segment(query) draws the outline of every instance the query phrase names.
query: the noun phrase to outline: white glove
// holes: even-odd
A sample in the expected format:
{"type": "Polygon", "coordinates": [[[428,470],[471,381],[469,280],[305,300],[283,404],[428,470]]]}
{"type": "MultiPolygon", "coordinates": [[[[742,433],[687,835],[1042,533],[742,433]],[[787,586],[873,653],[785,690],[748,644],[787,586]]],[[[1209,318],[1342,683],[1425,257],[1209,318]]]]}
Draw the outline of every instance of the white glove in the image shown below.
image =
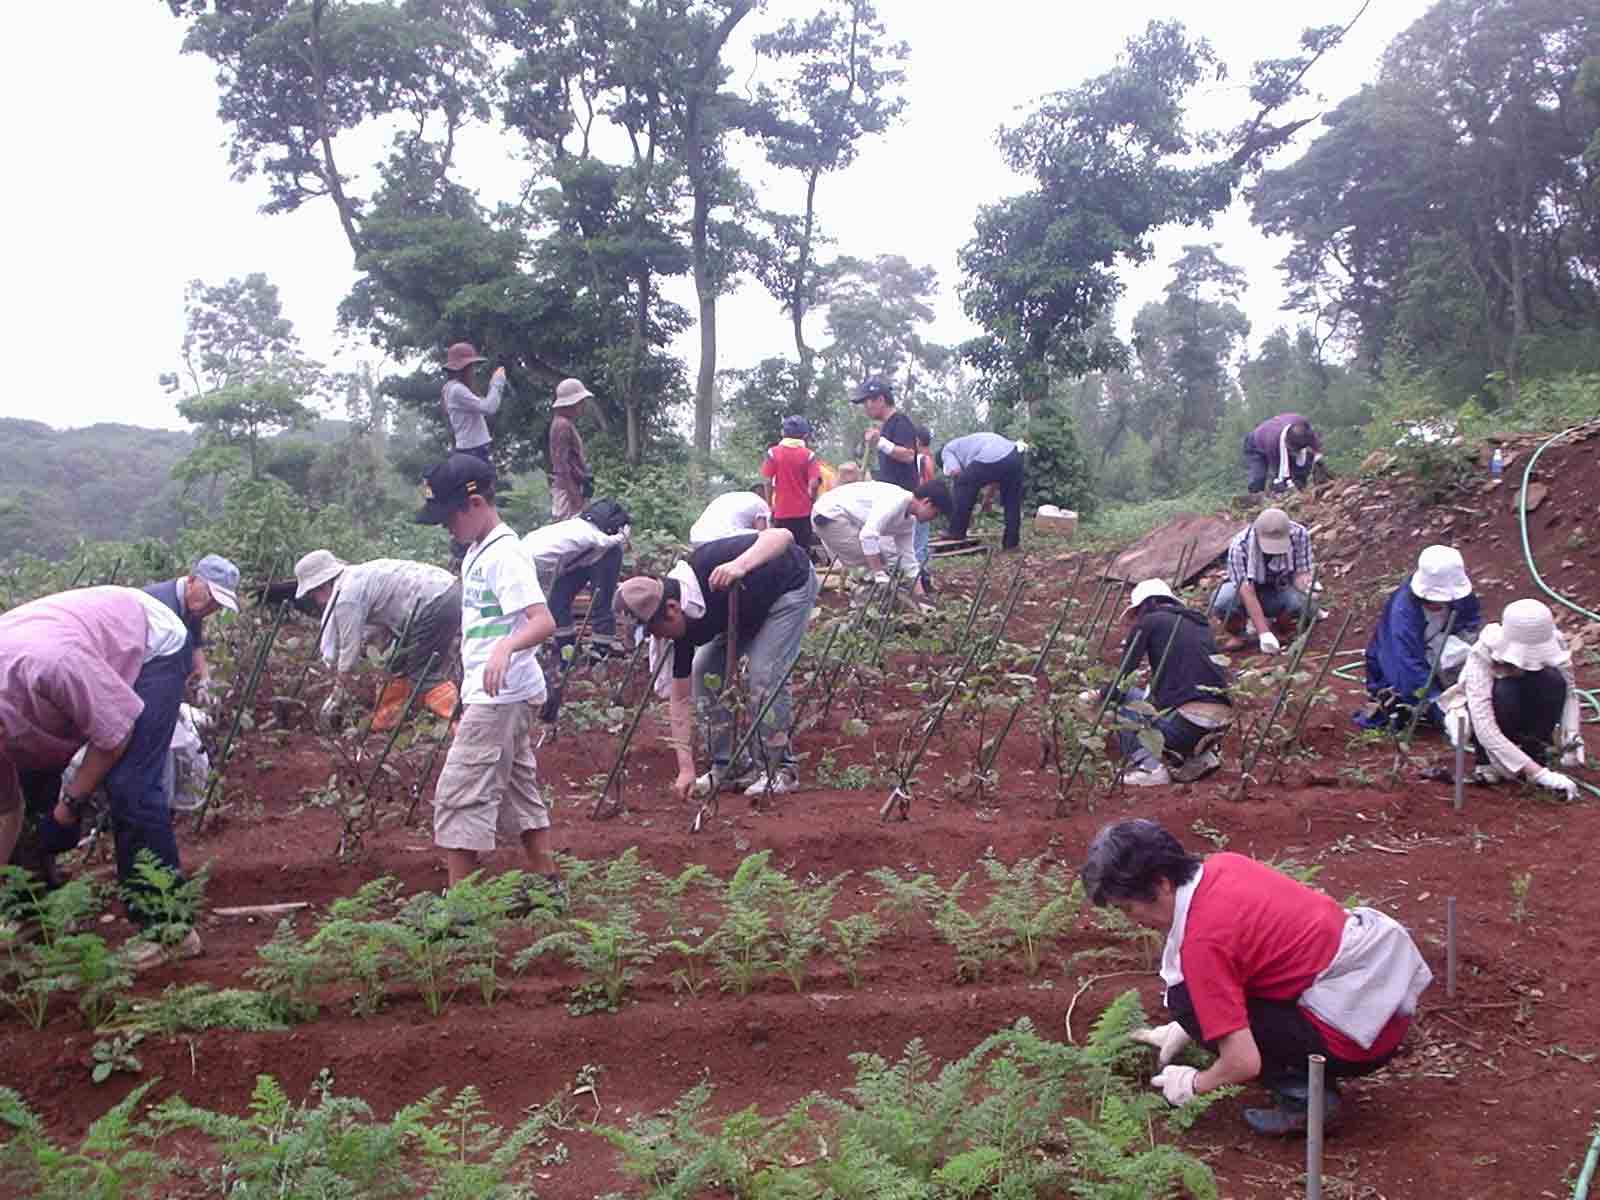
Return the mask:
{"type": "Polygon", "coordinates": [[[1078,693],[1077,699],[1080,704],[1087,705],[1098,702],[1100,694],[1092,689],[1087,689],[1078,693]]]}
{"type": "Polygon", "coordinates": [[[1262,653],[1275,654],[1281,650],[1281,645],[1276,635],[1269,630],[1262,632],[1259,636],[1259,646],[1262,653]]]}
{"type": "Polygon", "coordinates": [[[1026,453],[1031,447],[1028,442],[1019,439],[1015,443],[1016,449],[1020,452],[1026,453]]]}
{"type": "Polygon", "coordinates": [[[890,585],[891,578],[888,572],[884,570],[878,570],[873,577],[873,584],[881,587],[890,585]]]}
{"type": "Polygon", "coordinates": [[[342,704],[342,697],[339,692],[335,691],[325,701],[320,710],[317,724],[320,731],[329,732],[335,727],[342,704]]]}
{"type": "Polygon", "coordinates": [[[1135,1031],[1130,1035],[1131,1040],[1152,1046],[1158,1049],[1158,1066],[1165,1069],[1191,1043],[1191,1038],[1178,1022],[1171,1022],[1154,1028],[1142,1028],[1135,1031]]]}
{"type": "Polygon", "coordinates": [[[1577,787],[1576,783],[1569,777],[1548,769],[1541,769],[1533,780],[1536,785],[1553,791],[1560,791],[1570,800],[1576,799],[1577,787]]]}
{"type": "Polygon", "coordinates": [[[1563,752],[1560,759],[1560,765],[1570,767],[1583,767],[1586,762],[1585,748],[1581,741],[1575,741],[1572,745],[1568,746],[1563,752]]]}
{"type": "Polygon", "coordinates": [[[1175,1106],[1180,1106],[1196,1099],[1195,1082],[1199,1072],[1195,1067],[1176,1065],[1169,1065],[1151,1079],[1152,1085],[1160,1088],[1168,1102],[1175,1106]]]}

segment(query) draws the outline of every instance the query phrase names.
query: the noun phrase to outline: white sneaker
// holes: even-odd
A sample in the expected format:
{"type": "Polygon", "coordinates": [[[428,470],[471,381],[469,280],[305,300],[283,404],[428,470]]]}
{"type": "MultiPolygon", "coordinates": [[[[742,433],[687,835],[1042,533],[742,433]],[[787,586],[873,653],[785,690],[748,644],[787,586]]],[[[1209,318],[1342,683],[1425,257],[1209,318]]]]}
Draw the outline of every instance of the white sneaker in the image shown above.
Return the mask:
{"type": "Polygon", "coordinates": [[[1473,776],[1477,783],[1491,785],[1506,781],[1510,776],[1493,764],[1481,764],[1474,767],[1473,776]]]}
{"type": "Polygon", "coordinates": [[[1175,782],[1186,783],[1196,781],[1221,767],[1221,755],[1212,749],[1192,757],[1175,769],[1168,772],[1175,782]]]}
{"type": "Polygon", "coordinates": [[[696,778],[691,794],[694,798],[703,798],[710,795],[714,779],[720,778],[719,790],[725,791],[736,788],[742,789],[754,775],[750,770],[727,774],[721,774],[713,770],[700,775],[696,778]]]}
{"type": "Polygon", "coordinates": [[[798,778],[793,770],[781,769],[771,775],[763,773],[745,788],[744,795],[752,797],[787,794],[798,790],[798,778]]]}
{"type": "Polygon", "coordinates": [[[175,960],[195,958],[203,954],[203,944],[197,931],[191,928],[183,940],[175,945],[171,946],[141,938],[129,942],[124,948],[125,960],[129,968],[135,972],[141,972],[175,960]]]}
{"type": "Polygon", "coordinates": [[[1166,764],[1159,764],[1152,768],[1131,768],[1124,773],[1122,779],[1126,785],[1136,787],[1148,787],[1169,785],[1172,781],[1171,776],[1166,764]]]}

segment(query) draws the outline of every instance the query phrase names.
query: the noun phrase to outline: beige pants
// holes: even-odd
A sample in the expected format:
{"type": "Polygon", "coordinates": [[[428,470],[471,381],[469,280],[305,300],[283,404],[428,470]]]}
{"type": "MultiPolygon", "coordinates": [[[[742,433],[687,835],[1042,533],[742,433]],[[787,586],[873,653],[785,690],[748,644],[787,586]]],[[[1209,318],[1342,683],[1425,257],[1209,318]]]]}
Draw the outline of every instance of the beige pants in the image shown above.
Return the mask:
{"type": "Polygon", "coordinates": [[[507,704],[467,704],[437,783],[434,801],[434,843],[441,848],[485,852],[494,850],[498,841],[515,842],[526,832],[550,827],[549,811],[538,790],[536,762],[531,737],[538,709],[532,704],[523,702],[507,704]]]}

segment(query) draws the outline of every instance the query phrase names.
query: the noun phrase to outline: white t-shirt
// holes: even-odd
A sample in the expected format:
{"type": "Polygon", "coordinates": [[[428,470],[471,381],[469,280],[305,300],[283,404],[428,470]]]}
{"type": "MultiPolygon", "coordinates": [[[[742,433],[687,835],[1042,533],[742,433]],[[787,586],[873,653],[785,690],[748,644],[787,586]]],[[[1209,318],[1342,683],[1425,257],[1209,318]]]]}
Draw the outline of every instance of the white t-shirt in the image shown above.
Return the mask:
{"type": "Polygon", "coordinates": [[[828,549],[849,566],[861,566],[869,555],[880,555],[888,568],[898,562],[903,571],[915,568],[914,536],[918,519],[907,510],[914,494],[896,485],[879,481],[863,481],[833,488],[817,500],[813,513],[814,525],[819,517],[825,520],[817,527],[828,549]]]}
{"type": "Polygon", "coordinates": [[[737,491],[724,494],[713,499],[690,529],[690,545],[694,547],[725,538],[756,531],[758,519],[771,524],[771,510],[766,501],[751,491],[737,491]]]}
{"type": "Polygon", "coordinates": [[[462,704],[501,704],[540,701],[546,696],[545,681],[533,649],[513,654],[498,695],[491,697],[483,690],[483,675],[497,641],[514,634],[527,622],[526,608],[547,603],[533,566],[514,531],[503,522],[482,539],[467,549],[462,567],[462,651],[463,679],[461,694],[462,704]]]}
{"type": "Polygon", "coordinates": [[[147,622],[144,662],[173,655],[184,649],[188,640],[188,630],[182,619],[163,603],[141,589],[133,588],[122,588],[137,596],[145,609],[147,622]]]}
{"type": "Polygon", "coordinates": [[[553,588],[555,580],[570,571],[597,561],[613,548],[625,543],[626,537],[621,533],[610,536],[582,517],[573,517],[536,528],[522,537],[521,542],[524,552],[534,564],[543,589],[553,588]]]}

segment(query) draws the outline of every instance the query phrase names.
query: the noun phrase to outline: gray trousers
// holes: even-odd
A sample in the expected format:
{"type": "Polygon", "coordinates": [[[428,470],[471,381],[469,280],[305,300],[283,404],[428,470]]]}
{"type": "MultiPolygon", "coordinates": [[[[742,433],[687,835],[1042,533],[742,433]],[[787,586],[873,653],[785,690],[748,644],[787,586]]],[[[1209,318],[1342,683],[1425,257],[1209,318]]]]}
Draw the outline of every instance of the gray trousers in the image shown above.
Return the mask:
{"type": "MultiPolygon", "coordinates": [[[[776,687],[777,691],[759,732],[763,747],[737,765],[740,770],[750,765],[766,769],[773,750],[778,754],[771,767],[794,767],[790,728],[793,717],[791,693],[785,675],[799,655],[803,636],[818,593],[819,581],[814,571],[810,571],[806,583],[780,596],[752,640],[738,650],[747,660],[746,672],[750,695],[745,719],[752,719],[776,687]]],[[[720,770],[728,768],[733,751],[732,710],[723,701],[724,679],[715,691],[707,687],[706,675],[721,676],[726,668],[726,633],[697,649],[692,670],[693,691],[696,707],[704,711],[713,766],[720,770]]]]}

